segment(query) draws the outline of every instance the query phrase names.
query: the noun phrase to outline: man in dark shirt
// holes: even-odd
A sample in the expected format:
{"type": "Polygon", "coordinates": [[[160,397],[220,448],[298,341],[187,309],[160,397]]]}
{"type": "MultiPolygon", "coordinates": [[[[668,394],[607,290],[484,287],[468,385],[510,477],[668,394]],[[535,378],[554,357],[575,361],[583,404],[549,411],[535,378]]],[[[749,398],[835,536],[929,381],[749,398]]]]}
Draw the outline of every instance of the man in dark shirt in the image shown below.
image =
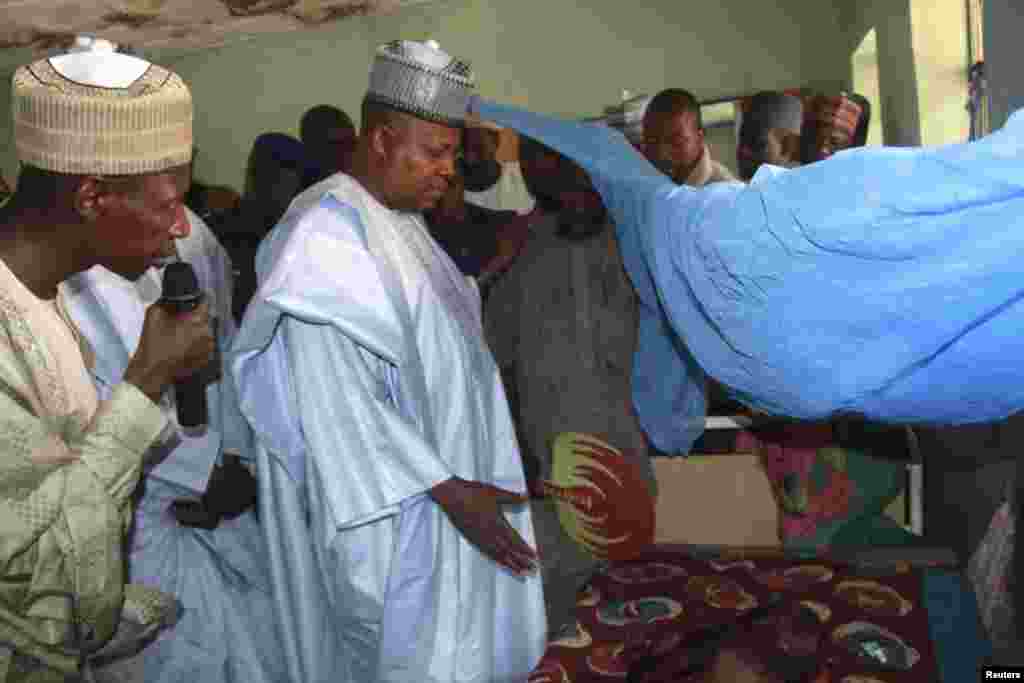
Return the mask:
{"type": "Polygon", "coordinates": [[[529,216],[518,216],[515,211],[497,211],[478,206],[464,200],[465,182],[461,172],[454,175],[445,195],[435,208],[425,213],[425,219],[432,235],[464,275],[475,278],[481,289],[481,295],[485,296],[495,278],[505,271],[521,250],[528,233],[526,226],[529,216]]]}
{"type": "Polygon", "coordinates": [[[300,139],[306,151],[309,163],[302,187],[307,187],[337,172],[349,173],[358,135],[351,117],[341,109],[330,105],[318,105],[308,110],[303,116],[300,123],[300,139]]]}

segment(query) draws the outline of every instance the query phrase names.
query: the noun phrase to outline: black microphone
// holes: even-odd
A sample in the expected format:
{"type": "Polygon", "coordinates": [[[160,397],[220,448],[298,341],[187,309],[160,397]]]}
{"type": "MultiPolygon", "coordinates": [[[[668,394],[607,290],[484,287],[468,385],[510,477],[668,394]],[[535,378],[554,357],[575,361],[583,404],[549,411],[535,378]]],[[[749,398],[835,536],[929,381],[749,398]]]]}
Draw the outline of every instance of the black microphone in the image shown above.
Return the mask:
{"type": "MultiPolygon", "coordinates": [[[[199,286],[195,271],[189,263],[179,261],[170,264],[165,268],[163,276],[162,295],[158,303],[172,314],[180,314],[195,310],[203,300],[203,293],[199,286]]],[[[198,373],[175,384],[175,393],[178,421],[183,428],[191,429],[206,426],[208,417],[207,401],[203,373],[198,373]]]]}

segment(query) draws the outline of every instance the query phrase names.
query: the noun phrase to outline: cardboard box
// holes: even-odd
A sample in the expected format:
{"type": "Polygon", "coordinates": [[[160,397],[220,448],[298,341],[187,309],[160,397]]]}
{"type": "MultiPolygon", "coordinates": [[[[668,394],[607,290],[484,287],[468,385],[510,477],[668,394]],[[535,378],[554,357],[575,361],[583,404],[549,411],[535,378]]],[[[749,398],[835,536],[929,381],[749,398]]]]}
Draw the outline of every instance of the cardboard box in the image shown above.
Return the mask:
{"type": "Polygon", "coordinates": [[[736,546],[780,546],[779,512],[771,486],[757,456],[752,454],[731,454],[727,455],[693,455],[686,457],[655,457],[652,461],[658,488],[656,511],[655,542],[672,543],[736,546]]]}

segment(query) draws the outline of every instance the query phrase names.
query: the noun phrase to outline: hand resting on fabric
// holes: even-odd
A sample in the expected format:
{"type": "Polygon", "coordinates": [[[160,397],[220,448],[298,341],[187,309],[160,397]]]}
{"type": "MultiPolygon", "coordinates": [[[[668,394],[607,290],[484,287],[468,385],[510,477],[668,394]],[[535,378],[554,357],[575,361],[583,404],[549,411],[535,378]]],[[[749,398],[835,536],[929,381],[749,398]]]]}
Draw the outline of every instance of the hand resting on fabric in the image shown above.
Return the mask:
{"type": "Polygon", "coordinates": [[[430,492],[432,499],[440,505],[461,534],[483,553],[501,565],[518,574],[533,573],[537,567],[537,554],[522,538],[506,519],[502,511],[502,506],[526,504],[528,497],[486,484],[453,477],[434,487],[430,492]]]}

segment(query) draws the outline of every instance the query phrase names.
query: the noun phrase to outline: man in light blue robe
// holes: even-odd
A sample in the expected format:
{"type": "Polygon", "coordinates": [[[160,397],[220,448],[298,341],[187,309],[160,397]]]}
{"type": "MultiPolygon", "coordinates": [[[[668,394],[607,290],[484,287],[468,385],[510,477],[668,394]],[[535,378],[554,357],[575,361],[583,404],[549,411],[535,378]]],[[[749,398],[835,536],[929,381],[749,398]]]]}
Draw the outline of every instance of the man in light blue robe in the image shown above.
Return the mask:
{"type": "MultiPolygon", "coordinates": [[[[588,171],[614,218],[625,265],[642,301],[664,313],[666,325],[640,329],[637,367],[696,364],[749,405],[771,413],[812,420],[846,412],[890,422],[970,423],[998,420],[1023,409],[1024,297],[1019,255],[1024,244],[1024,114],[1016,113],[1003,129],[978,142],[927,149],[865,148],[842,152],[825,161],[795,169],[762,167],[747,186],[725,182],[700,190],[677,186],[659,173],[615,131],[555,119],[480,100],[478,115],[530,135],[577,161],[588,171]]],[[[691,378],[676,412],[665,419],[690,431],[690,444],[703,429],[698,383],[691,378]]]]}
{"type": "MultiPolygon", "coordinates": [[[[198,435],[175,429],[169,439],[154,447],[157,464],[146,475],[135,511],[128,560],[130,580],[157,587],[177,597],[185,609],[181,622],[142,652],[125,671],[142,670],[146,683],[277,683],[286,679],[277,651],[264,541],[252,510],[209,530],[180,525],[169,508],[178,499],[196,499],[205,491],[222,452],[249,457],[252,437],[238,410],[231,382],[221,381],[207,384],[208,428],[198,435]]],[[[161,272],[152,268],[134,283],[97,266],[70,279],[65,286],[71,314],[96,353],[93,377],[101,396],[119,382],[127,362],[138,343],[146,308],[160,298],[161,272]]],[[[225,350],[236,332],[231,305],[231,262],[211,232],[195,214],[187,210],[191,234],[176,242],[179,258],[193,266],[201,288],[211,298],[210,313],[216,317],[219,346],[225,350]]],[[[162,407],[175,425],[174,391],[166,393],[162,407]]]]}
{"type": "Polygon", "coordinates": [[[362,116],[363,127],[351,175],[335,174],[300,195],[261,247],[257,259],[259,288],[246,313],[231,362],[242,409],[257,437],[260,517],[268,538],[282,644],[292,683],[508,683],[524,681],[543,655],[547,635],[542,585],[535,568],[534,535],[520,455],[499,372],[483,338],[479,292],[430,236],[420,213],[440,200],[455,172],[455,153],[473,79],[467,65],[441,52],[436,44],[400,41],[378,49],[362,116]]]}

